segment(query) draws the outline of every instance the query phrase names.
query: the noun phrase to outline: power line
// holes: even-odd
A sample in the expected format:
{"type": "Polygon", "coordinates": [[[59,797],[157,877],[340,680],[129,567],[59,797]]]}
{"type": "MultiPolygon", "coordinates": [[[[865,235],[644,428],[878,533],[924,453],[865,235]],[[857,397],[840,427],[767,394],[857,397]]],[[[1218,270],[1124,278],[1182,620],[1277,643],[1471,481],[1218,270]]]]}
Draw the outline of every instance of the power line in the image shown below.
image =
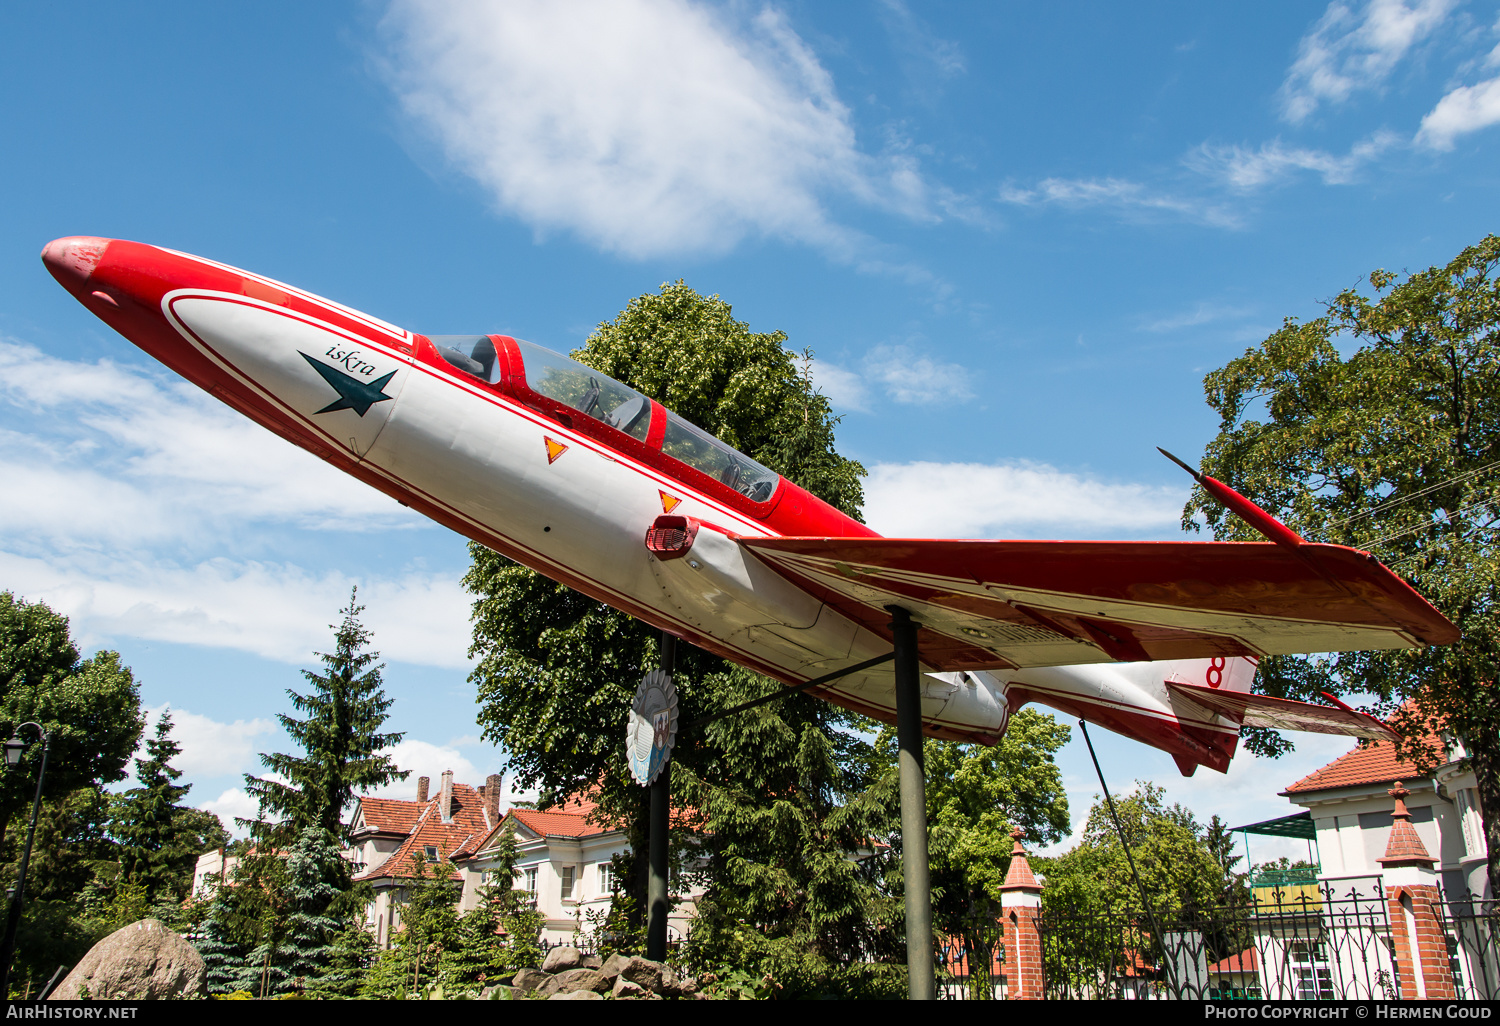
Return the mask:
{"type": "Polygon", "coordinates": [[[1328,525],[1329,530],[1366,518],[1375,516],[1386,510],[1414,500],[1457,482],[1500,467],[1500,460],[1475,468],[1407,495],[1388,500],[1368,510],[1340,520],[1328,525]]]}

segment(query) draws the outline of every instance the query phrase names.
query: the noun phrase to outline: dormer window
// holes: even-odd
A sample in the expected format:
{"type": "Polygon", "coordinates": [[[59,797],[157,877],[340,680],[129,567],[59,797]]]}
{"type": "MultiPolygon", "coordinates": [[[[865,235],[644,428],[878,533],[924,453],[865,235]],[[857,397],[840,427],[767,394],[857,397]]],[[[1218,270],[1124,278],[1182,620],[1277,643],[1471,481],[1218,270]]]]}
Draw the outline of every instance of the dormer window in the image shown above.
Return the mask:
{"type": "Polygon", "coordinates": [[[439,859],[439,850],[437,846],[433,845],[424,846],[425,857],[428,862],[437,862],[439,859]]]}

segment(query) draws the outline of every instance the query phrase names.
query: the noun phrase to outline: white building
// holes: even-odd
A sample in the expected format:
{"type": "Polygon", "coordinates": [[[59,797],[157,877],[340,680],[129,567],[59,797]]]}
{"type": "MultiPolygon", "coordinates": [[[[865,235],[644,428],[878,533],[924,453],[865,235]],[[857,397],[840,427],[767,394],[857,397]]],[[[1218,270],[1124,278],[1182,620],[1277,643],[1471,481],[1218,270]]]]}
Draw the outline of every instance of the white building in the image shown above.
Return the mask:
{"type": "Polygon", "coordinates": [[[1393,743],[1381,742],[1352,751],[1293,784],[1282,794],[1311,813],[1322,878],[1381,875],[1380,859],[1385,852],[1392,827],[1393,802],[1388,791],[1399,779],[1411,793],[1406,803],[1414,827],[1427,852],[1434,857],[1441,885],[1449,901],[1468,896],[1489,899],[1486,851],[1473,771],[1459,767],[1465,752],[1455,740],[1436,739],[1447,759],[1429,774],[1419,773],[1415,766],[1396,757],[1393,743]]]}
{"type": "MultiPolygon", "coordinates": [[[[613,858],[629,851],[625,829],[599,821],[596,805],[586,798],[569,800],[561,806],[543,810],[510,808],[488,836],[459,863],[464,877],[463,910],[476,906],[480,888],[492,883],[502,833],[513,828],[517,849],[515,887],[531,894],[544,918],[543,940],[550,944],[573,943],[578,934],[591,934],[603,921],[620,881],[614,879],[613,858]]],[[[699,893],[673,894],[673,910],[668,923],[668,938],[675,941],[686,935],[699,893]]]]}

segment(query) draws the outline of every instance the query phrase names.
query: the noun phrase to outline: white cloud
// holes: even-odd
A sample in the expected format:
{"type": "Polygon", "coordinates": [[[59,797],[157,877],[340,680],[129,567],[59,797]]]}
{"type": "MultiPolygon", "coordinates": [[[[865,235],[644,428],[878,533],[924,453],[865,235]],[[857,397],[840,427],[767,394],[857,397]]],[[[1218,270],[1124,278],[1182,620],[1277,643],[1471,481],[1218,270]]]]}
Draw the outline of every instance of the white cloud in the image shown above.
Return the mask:
{"type": "MultiPolygon", "coordinates": [[[[183,772],[186,783],[200,778],[252,772],[259,768],[257,739],[280,729],[275,721],[267,718],[241,719],[228,724],[184,709],[170,709],[173,726],[171,736],[182,751],[171,763],[183,772]]],[[[144,741],[153,734],[160,716],[168,707],[164,704],[146,709],[147,723],[138,757],[144,752],[144,741]]]]}
{"type": "Polygon", "coordinates": [[[1047,465],[1020,461],[1003,464],[914,462],[874,464],[865,483],[865,515],[871,527],[889,537],[1013,537],[1041,533],[1051,537],[1118,532],[1149,532],[1166,537],[1174,536],[1187,490],[1131,484],[1111,484],[1068,473],[1047,465]]]}
{"type": "Polygon", "coordinates": [[[1423,119],[1415,140],[1419,144],[1438,150],[1452,150],[1456,137],[1485,128],[1500,122],[1500,78],[1493,78],[1471,86],[1458,87],[1447,93],[1423,119]]]}
{"type": "Polygon", "coordinates": [[[239,650],[294,664],[306,663],[313,651],[327,649],[330,637],[327,627],[357,582],[360,601],[368,607],[363,619],[384,658],[448,668],[467,668],[470,601],[455,575],[411,573],[396,577],[356,580],[340,572],[313,573],[297,566],[277,563],[215,559],[184,567],[153,559],[118,559],[90,553],[38,558],[0,551],[0,582],[32,601],[41,600],[71,619],[75,633],[86,643],[96,636],[126,636],[239,650]]]}
{"type": "Polygon", "coordinates": [[[1229,319],[1237,319],[1247,315],[1252,311],[1248,308],[1234,307],[1205,302],[1196,304],[1191,310],[1143,323],[1140,330],[1156,333],[1173,331],[1229,319]]]}
{"type": "Polygon", "coordinates": [[[237,819],[254,819],[258,814],[258,804],[243,788],[231,788],[222,792],[218,798],[201,803],[196,807],[216,814],[226,829],[236,838],[242,838],[248,835],[248,831],[238,825],[237,819]]]}
{"type": "Polygon", "coordinates": [[[1278,138],[1253,150],[1236,145],[1216,147],[1206,143],[1191,152],[1185,159],[1187,166],[1238,191],[1247,192],[1279,181],[1298,171],[1310,171],[1320,175],[1325,184],[1333,185],[1350,183],[1362,167],[1395,144],[1399,139],[1394,133],[1381,131],[1354,145],[1346,156],[1337,156],[1324,151],[1284,145],[1278,138]]]}
{"type": "Polygon", "coordinates": [[[478,786],[483,785],[488,774],[501,771],[499,764],[479,768],[453,745],[439,745],[424,741],[408,738],[383,752],[392,756],[398,769],[410,771],[409,778],[363,792],[370,796],[412,800],[416,798],[419,776],[427,776],[430,780],[431,794],[437,794],[442,772],[453,770],[455,782],[478,786]]]}
{"type": "Polygon", "coordinates": [[[1241,217],[1229,208],[1197,197],[1171,195],[1152,191],[1140,183],[1116,178],[1088,178],[1070,179],[1053,177],[1045,179],[1031,189],[1008,184],[999,189],[999,198],[1002,202],[1023,206],[1057,206],[1068,209],[1102,208],[1112,210],[1125,219],[1142,220],[1170,217],[1214,227],[1236,228],[1241,225],[1241,217]]]}
{"type": "Polygon", "coordinates": [[[1378,89],[1412,48],[1441,24],[1455,4],[1452,0],[1419,0],[1411,5],[1401,0],[1370,0],[1359,13],[1340,0],[1334,0],[1309,34],[1302,39],[1296,59],[1289,70],[1280,94],[1284,119],[1295,124],[1304,121],[1323,103],[1339,105],[1357,91],[1378,89]]]}
{"type": "Polygon", "coordinates": [[[869,412],[869,394],[861,375],[825,361],[815,361],[809,366],[814,387],[829,399],[835,409],[869,412]]]}
{"type": "Polygon", "coordinates": [[[405,111],[435,136],[449,160],[488,190],[497,206],[541,231],[566,230],[607,251],[638,258],[687,252],[725,252],[747,235],[811,243],[847,257],[860,238],[832,220],[822,198],[831,195],[929,219],[927,188],[909,156],[880,159],[862,153],[829,73],[776,9],[764,8],[746,24],[731,24],[734,11],[715,10],[683,0],[593,0],[564,4],[535,0],[499,5],[467,0],[397,0],[383,23],[391,45],[386,74],[405,111]]]}
{"type": "Polygon", "coordinates": [[[866,375],[884,386],[886,393],[897,402],[905,404],[925,404],[940,401],[961,401],[974,396],[970,384],[974,374],[960,365],[938,362],[903,345],[877,347],[868,354],[864,362],[866,375]]]}
{"type": "Polygon", "coordinates": [[[974,373],[961,365],[940,362],[903,344],[877,346],[866,353],[855,370],[815,360],[810,368],[814,386],[829,398],[835,409],[868,413],[872,407],[872,391],[877,389],[893,401],[904,404],[919,405],[943,401],[963,401],[973,397],[971,385],[974,373]]]}
{"type": "Polygon", "coordinates": [[[9,407],[12,421],[40,414],[45,432],[3,431],[0,461],[0,534],[42,543],[49,549],[83,547],[117,549],[174,540],[183,544],[232,537],[238,527],[250,522],[283,521],[306,527],[358,531],[423,526],[422,518],[234,412],[187,382],[165,383],[147,372],[103,361],[91,364],[55,358],[27,345],[0,340],[0,406],[9,407]]]}

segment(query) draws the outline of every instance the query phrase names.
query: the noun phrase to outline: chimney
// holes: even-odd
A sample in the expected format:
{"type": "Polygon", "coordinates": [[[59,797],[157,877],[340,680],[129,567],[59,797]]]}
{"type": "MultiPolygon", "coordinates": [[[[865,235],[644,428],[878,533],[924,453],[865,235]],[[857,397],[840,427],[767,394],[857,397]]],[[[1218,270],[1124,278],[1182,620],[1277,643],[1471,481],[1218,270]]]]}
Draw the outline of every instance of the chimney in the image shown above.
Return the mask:
{"type": "Polygon", "coordinates": [[[429,798],[430,777],[425,776],[419,776],[417,784],[417,801],[425,803],[429,798]]]}
{"type": "Polygon", "coordinates": [[[487,778],[483,791],[485,807],[488,814],[491,827],[499,823],[499,805],[502,786],[502,774],[490,774],[487,778]]]}
{"type": "Polygon", "coordinates": [[[441,789],[439,807],[442,823],[452,823],[453,775],[452,770],[445,770],[441,777],[441,789]]]}

